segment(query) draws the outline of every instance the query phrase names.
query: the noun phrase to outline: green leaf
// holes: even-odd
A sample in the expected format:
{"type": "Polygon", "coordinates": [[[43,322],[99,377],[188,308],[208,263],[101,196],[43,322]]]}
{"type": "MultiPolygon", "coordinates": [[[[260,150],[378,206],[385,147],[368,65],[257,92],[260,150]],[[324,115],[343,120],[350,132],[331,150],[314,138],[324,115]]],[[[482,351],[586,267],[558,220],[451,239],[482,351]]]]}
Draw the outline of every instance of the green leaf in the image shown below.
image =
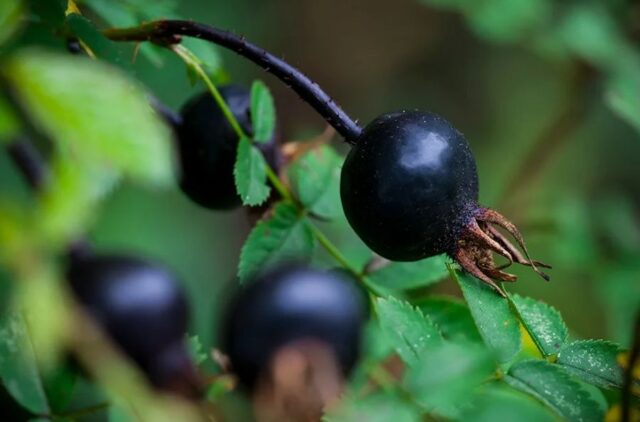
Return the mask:
{"type": "Polygon", "coordinates": [[[72,369],[70,365],[63,365],[56,366],[50,373],[47,373],[43,381],[47,398],[53,413],[59,413],[64,411],[72,398],[78,376],[76,370],[72,369]]]}
{"type": "Polygon", "coordinates": [[[428,299],[421,301],[417,304],[419,309],[435,323],[442,333],[444,338],[448,340],[475,342],[483,342],[469,309],[466,305],[451,297],[429,297],[428,299]]]}
{"type": "Polygon", "coordinates": [[[4,97],[0,96],[0,143],[13,141],[15,137],[21,129],[21,125],[18,118],[4,97]]]}
{"type": "Polygon", "coordinates": [[[94,24],[83,16],[74,13],[66,16],[66,22],[67,26],[72,33],[87,46],[94,55],[101,60],[116,64],[125,69],[130,68],[132,64],[131,57],[124,53],[130,51],[124,49],[123,43],[117,43],[106,38],[94,24]]]}
{"type": "Polygon", "coordinates": [[[303,217],[292,204],[284,202],[276,205],[270,218],[257,224],[250,234],[241,251],[238,275],[241,281],[245,281],[249,278],[275,264],[287,261],[300,261],[310,259],[315,245],[313,235],[303,217]]]}
{"type": "Polygon", "coordinates": [[[71,240],[78,238],[92,224],[97,208],[97,200],[112,190],[118,180],[115,174],[105,169],[90,167],[87,163],[74,161],[72,157],[65,157],[60,153],[54,157],[51,167],[51,177],[54,182],[47,185],[41,195],[37,221],[40,230],[45,236],[52,246],[62,247],[71,240]]]}
{"type": "Polygon", "coordinates": [[[492,375],[495,369],[494,361],[488,350],[480,344],[475,343],[461,343],[443,342],[431,346],[423,351],[419,361],[412,369],[406,373],[404,384],[421,405],[432,412],[448,418],[453,417],[457,414],[456,406],[468,399],[475,388],[492,375]]]}
{"type": "Polygon", "coordinates": [[[471,422],[517,421],[520,422],[553,422],[557,420],[552,413],[536,400],[526,395],[512,389],[501,383],[492,385],[491,388],[486,389],[476,396],[468,410],[464,412],[460,420],[471,422]]]}
{"type": "Polygon", "coordinates": [[[602,388],[621,388],[623,384],[623,369],[618,365],[617,358],[618,354],[622,351],[618,345],[604,340],[584,340],[582,341],[576,341],[562,348],[557,359],[557,363],[567,371],[584,381],[602,388]]]}
{"type": "Polygon", "coordinates": [[[606,101],[610,108],[621,118],[634,128],[638,132],[640,132],[640,98],[633,94],[640,91],[640,66],[634,66],[632,70],[621,73],[607,82],[606,87],[606,101]]]}
{"type": "Polygon", "coordinates": [[[261,81],[257,80],[252,84],[251,91],[251,102],[250,106],[253,132],[253,139],[257,142],[264,143],[272,139],[275,128],[275,107],[273,98],[267,86],[261,81]]]}
{"type": "Polygon", "coordinates": [[[480,35],[496,42],[514,42],[537,32],[551,19],[553,12],[553,4],[548,0],[486,0],[488,1],[468,3],[467,10],[467,16],[473,29],[480,35]]]}
{"type": "Polygon", "coordinates": [[[536,344],[543,352],[545,356],[549,356],[558,352],[566,341],[568,334],[567,328],[559,312],[551,306],[539,301],[529,298],[516,295],[511,295],[511,300],[521,316],[522,322],[536,344]]]}
{"type": "Polygon", "coordinates": [[[428,286],[436,283],[447,277],[448,273],[446,265],[447,259],[444,254],[414,262],[392,262],[385,266],[379,270],[368,275],[373,283],[382,287],[393,290],[405,290],[428,286]]]}
{"type": "Polygon", "coordinates": [[[202,364],[207,359],[207,355],[203,348],[202,344],[198,335],[188,336],[188,347],[191,356],[194,362],[198,365],[202,364]]]}
{"type": "Polygon", "coordinates": [[[20,27],[23,22],[22,20],[24,12],[24,6],[22,0],[3,0],[0,4],[0,45],[4,42],[20,27]]]}
{"type": "Polygon", "coordinates": [[[316,215],[329,219],[339,216],[342,212],[339,191],[339,184],[342,159],[330,146],[324,145],[308,152],[291,164],[288,171],[292,188],[300,202],[316,215]]]}
{"type": "Polygon", "coordinates": [[[500,362],[507,362],[517,354],[521,347],[520,329],[518,321],[510,309],[508,301],[483,282],[467,274],[457,274],[452,271],[452,276],[457,279],[476,325],[486,345],[493,350],[500,362]]]}
{"type": "MultiPolygon", "coordinates": [[[[244,205],[255,206],[265,202],[269,196],[271,190],[267,183],[267,165],[263,156],[259,150],[246,138],[240,138],[234,171],[236,188],[241,198],[244,205]]],[[[209,181],[212,183],[217,183],[217,181],[209,181]]]]}
{"type": "Polygon", "coordinates": [[[433,322],[418,309],[412,306],[407,302],[391,297],[387,299],[380,298],[375,301],[376,313],[382,329],[391,341],[401,358],[407,363],[411,365],[418,363],[423,353],[433,346],[442,342],[442,336],[433,322]]]}
{"type": "Polygon", "coordinates": [[[323,421],[328,422],[351,422],[356,421],[379,422],[385,422],[389,421],[398,422],[418,422],[422,420],[419,410],[415,407],[409,405],[398,397],[387,394],[374,394],[362,398],[349,395],[342,399],[339,406],[324,416],[323,421]]]}
{"type": "Polygon", "coordinates": [[[13,85],[20,101],[36,125],[53,138],[60,149],[75,156],[77,161],[91,163],[122,172],[136,180],[158,185],[167,185],[174,182],[170,131],[149,106],[142,90],[119,71],[102,63],[36,49],[28,49],[12,58],[3,69],[5,75],[13,85]]]}
{"type": "Polygon", "coordinates": [[[27,409],[36,414],[48,414],[50,410],[44,390],[41,377],[37,366],[35,354],[31,342],[27,326],[22,316],[16,312],[10,312],[0,317],[0,376],[5,386],[13,398],[27,409]]]}
{"type": "Polygon", "coordinates": [[[564,419],[572,421],[603,421],[605,409],[595,400],[583,386],[573,379],[558,366],[542,360],[530,360],[517,363],[510,368],[505,380],[511,386],[536,398],[564,419]]]}

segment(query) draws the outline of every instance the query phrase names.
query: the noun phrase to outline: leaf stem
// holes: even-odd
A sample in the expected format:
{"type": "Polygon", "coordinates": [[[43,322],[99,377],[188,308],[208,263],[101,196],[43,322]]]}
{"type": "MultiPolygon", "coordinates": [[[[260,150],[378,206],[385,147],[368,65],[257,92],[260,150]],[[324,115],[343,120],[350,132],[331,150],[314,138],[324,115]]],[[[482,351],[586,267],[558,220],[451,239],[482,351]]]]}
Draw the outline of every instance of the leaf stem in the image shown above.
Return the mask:
{"type": "Polygon", "coordinates": [[[222,111],[225,117],[239,138],[250,138],[244,131],[224,100],[218,90],[202,67],[201,62],[192,52],[182,45],[174,44],[167,47],[182,59],[187,66],[194,70],[207,87],[219,107],[222,111]]]}
{"type": "MultiPolygon", "coordinates": [[[[190,67],[194,70],[203,81],[210,91],[219,107],[221,108],[225,117],[239,137],[249,138],[242,128],[215,86],[200,64],[200,60],[183,45],[173,44],[167,47],[174,52],[190,67]]],[[[351,265],[337,247],[327,238],[325,234],[312,223],[307,220],[307,224],[311,232],[323,248],[343,267],[351,273],[364,284],[369,291],[379,297],[382,293],[367,277],[351,265]]],[[[267,177],[275,189],[283,199],[292,203],[301,212],[306,212],[304,208],[294,197],[288,188],[283,184],[275,170],[267,163],[265,163],[267,177]]]]}
{"type": "Polygon", "coordinates": [[[102,32],[106,37],[114,41],[149,41],[165,46],[179,43],[182,35],[201,39],[214,43],[237,53],[278,78],[297,93],[306,102],[311,106],[332,126],[343,136],[346,142],[354,144],[361,134],[362,130],[359,125],[344,112],[318,85],[297,69],[284,61],[263,49],[249,42],[243,37],[206,25],[194,22],[182,20],[159,20],[143,24],[137,27],[108,29],[102,32]]]}

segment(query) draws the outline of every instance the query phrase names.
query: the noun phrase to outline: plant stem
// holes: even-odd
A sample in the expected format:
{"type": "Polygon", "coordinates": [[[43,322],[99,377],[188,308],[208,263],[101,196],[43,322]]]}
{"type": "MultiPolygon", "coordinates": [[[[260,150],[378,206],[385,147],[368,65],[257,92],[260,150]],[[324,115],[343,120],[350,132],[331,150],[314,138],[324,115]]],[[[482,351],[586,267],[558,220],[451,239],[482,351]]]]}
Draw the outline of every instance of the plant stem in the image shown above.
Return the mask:
{"type": "Polygon", "coordinates": [[[216,86],[213,83],[204,70],[199,59],[185,47],[181,45],[173,44],[169,48],[174,52],[192,69],[197,73],[200,78],[205,84],[214,98],[217,104],[221,109],[225,117],[239,138],[250,138],[244,131],[224,100],[216,86]]]}
{"type": "MultiPolygon", "coordinates": [[[[211,92],[217,104],[222,110],[225,117],[239,137],[249,138],[242,128],[215,86],[200,64],[200,60],[187,49],[180,45],[173,44],[168,47],[173,51],[189,66],[197,73],[211,92]]],[[[312,223],[308,221],[308,226],[311,232],[325,250],[344,268],[354,275],[357,279],[361,281],[370,292],[375,295],[381,295],[381,293],[371,282],[368,278],[350,264],[335,245],[327,238],[325,234],[312,223]]],[[[283,184],[275,170],[265,163],[267,177],[275,189],[283,199],[292,203],[301,212],[307,212],[304,208],[293,196],[288,188],[283,184]]]]}
{"type": "Polygon", "coordinates": [[[105,30],[103,34],[108,38],[114,41],[149,41],[164,45],[178,44],[182,35],[206,40],[226,48],[246,58],[273,75],[295,91],[301,98],[311,106],[332,126],[343,136],[346,142],[354,144],[361,134],[362,130],[359,125],[346,114],[318,85],[297,69],[276,56],[236,35],[216,28],[195,22],[180,20],[159,20],[143,24],[137,27],[105,30]]]}

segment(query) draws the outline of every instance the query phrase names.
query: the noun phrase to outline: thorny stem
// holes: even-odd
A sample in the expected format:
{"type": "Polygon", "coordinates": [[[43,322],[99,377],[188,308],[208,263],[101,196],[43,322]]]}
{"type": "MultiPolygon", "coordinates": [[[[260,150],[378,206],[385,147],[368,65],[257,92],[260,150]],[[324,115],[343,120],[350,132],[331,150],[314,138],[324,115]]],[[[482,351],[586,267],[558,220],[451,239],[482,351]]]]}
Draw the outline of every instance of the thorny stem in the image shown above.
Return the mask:
{"type": "MultiPolygon", "coordinates": [[[[173,44],[168,47],[178,55],[185,63],[185,64],[193,69],[203,81],[212,94],[217,104],[222,110],[224,115],[236,133],[240,138],[249,138],[242,128],[215,86],[200,64],[199,59],[187,49],[180,45],[173,44]]],[[[363,283],[368,290],[375,295],[381,295],[381,292],[371,283],[369,279],[349,263],[339,250],[325,235],[325,234],[312,223],[308,221],[308,226],[312,234],[320,244],[327,252],[331,256],[343,267],[351,273],[359,280],[363,283]]],[[[293,196],[289,190],[282,182],[274,169],[265,163],[267,177],[275,189],[283,199],[290,202],[297,208],[299,212],[307,212],[304,208],[293,196]]]]}
{"type": "Polygon", "coordinates": [[[181,20],[159,20],[143,24],[137,27],[106,30],[102,33],[108,38],[114,41],[149,41],[163,45],[179,44],[181,36],[187,36],[202,39],[222,46],[244,57],[275,76],[292,89],[306,102],[311,106],[350,144],[354,144],[359,137],[362,131],[359,125],[346,114],[318,85],[297,69],[284,61],[263,49],[232,33],[199,23],[181,20]]]}

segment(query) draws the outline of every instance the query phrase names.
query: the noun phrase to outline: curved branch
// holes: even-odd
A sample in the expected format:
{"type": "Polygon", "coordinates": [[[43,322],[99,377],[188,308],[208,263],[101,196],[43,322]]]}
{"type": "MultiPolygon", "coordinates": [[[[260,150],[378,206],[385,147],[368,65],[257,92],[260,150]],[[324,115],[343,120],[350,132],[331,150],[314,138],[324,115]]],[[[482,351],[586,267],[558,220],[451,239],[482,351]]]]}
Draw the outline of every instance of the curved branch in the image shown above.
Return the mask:
{"type": "Polygon", "coordinates": [[[210,26],[194,22],[181,20],[160,20],[144,24],[138,27],[118,29],[108,29],[103,32],[106,37],[115,41],[149,41],[163,45],[178,44],[182,35],[206,40],[226,48],[246,58],[266,71],[274,75],[292,89],[306,102],[310,105],[350,144],[354,144],[359,137],[362,131],[359,125],[348,116],[318,85],[297,69],[276,56],[236,35],[210,26]]]}

